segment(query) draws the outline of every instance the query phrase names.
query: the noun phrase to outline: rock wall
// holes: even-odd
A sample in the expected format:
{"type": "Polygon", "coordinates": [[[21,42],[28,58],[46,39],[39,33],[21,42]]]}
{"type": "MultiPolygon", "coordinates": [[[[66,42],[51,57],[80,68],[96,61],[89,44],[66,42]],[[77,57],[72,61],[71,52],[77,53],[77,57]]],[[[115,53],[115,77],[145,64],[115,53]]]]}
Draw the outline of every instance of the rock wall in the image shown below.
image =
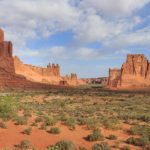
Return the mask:
{"type": "Polygon", "coordinates": [[[42,88],[49,88],[51,87],[45,84],[42,84],[33,82],[26,80],[26,78],[22,76],[16,74],[15,71],[14,60],[12,55],[13,51],[13,46],[11,42],[9,41],[4,41],[4,34],[3,30],[0,29],[0,89],[10,88],[14,89],[15,88],[35,88],[33,89],[42,88]]]}
{"type": "Polygon", "coordinates": [[[4,40],[4,32],[1,28],[0,30],[0,42],[1,44],[4,40]]]}
{"type": "Polygon", "coordinates": [[[23,64],[17,56],[15,56],[14,59],[15,70],[16,74],[22,75],[26,77],[28,80],[36,82],[51,84],[57,84],[58,86],[60,79],[61,81],[60,72],[60,67],[57,63],[57,65],[53,64],[48,64],[47,67],[43,68],[45,67],[39,67],[26,64],[23,64]]]}
{"type": "Polygon", "coordinates": [[[117,71],[117,69],[110,69],[109,72],[109,76],[108,85],[109,87],[118,88],[126,88],[135,87],[139,88],[146,87],[150,86],[150,64],[147,58],[142,54],[128,54],[127,57],[126,62],[122,65],[121,69],[117,71]]]}

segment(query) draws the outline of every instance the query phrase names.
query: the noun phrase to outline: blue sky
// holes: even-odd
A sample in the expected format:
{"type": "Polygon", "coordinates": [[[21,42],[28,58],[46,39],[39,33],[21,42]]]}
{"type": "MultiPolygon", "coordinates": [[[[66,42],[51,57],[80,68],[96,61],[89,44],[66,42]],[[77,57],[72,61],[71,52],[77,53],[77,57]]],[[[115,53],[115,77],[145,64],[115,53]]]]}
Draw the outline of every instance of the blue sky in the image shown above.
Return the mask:
{"type": "Polygon", "coordinates": [[[49,63],[59,63],[61,67],[61,71],[62,75],[69,74],[72,72],[77,73],[79,77],[92,77],[107,76],[109,67],[120,67],[125,60],[128,53],[144,53],[150,61],[150,0],[76,0],[4,0],[0,0],[0,25],[5,31],[5,39],[13,41],[14,47],[14,55],[18,55],[24,63],[29,63],[35,65],[45,66],[49,63]]]}

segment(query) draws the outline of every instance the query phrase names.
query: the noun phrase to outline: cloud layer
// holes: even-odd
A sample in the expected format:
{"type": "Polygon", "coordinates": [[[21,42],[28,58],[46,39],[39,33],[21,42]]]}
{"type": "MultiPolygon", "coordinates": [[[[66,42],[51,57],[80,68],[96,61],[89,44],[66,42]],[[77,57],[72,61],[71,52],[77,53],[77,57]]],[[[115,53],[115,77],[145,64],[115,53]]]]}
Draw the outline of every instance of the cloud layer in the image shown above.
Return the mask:
{"type": "Polygon", "coordinates": [[[150,5],[150,0],[129,0],[131,1],[123,0],[73,0],[30,0],[0,0],[0,26],[6,31],[6,40],[12,40],[14,44],[15,55],[16,54],[22,57],[43,57],[43,60],[48,59],[48,55],[51,55],[50,58],[54,58],[54,61],[61,60],[68,60],[72,59],[75,61],[81,61],[104,59],[108,58],[109,59],[120,53],[124,54],[124,52],[130,52],[130,49],[135,49],[138,47],[142,49],[150,49],[150,20],[149,12],[146,8],[146,6],[150,5]],[[54,45],[41,49],[41,48],[32,49],[27,45],[31,41],[35,41],[41,39],[45,39],[49,38],[53,35],[60,33],[66,32],[67,31],[72,33],[71,41],[70,44],[54,45]],[[142,10],[146,12],[143,17],[140,13],[142,10]],[[43,54],[41,56],[41,50],[43,54]]]}

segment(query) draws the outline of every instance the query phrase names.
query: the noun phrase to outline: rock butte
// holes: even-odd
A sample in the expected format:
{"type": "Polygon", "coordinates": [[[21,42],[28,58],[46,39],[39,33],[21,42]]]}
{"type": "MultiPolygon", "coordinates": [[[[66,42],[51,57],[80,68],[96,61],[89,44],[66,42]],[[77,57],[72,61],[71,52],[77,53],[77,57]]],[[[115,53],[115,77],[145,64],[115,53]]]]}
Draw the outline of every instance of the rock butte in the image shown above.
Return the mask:
{"type": "Polygon", "coordinates": [[[109,69],[108,87],[113,88],[140,88],[149,87],[150,85],[150,64],[147,58],[142,54],[129,54],[128,53],[126,62],[122,65],[121,69],[109,69]]]}
{"type": "Polygon", "coordinates": [[[47,67],[39,67],[26,64],[23,64],[17,56],[13,57],[13,46],[11,42],[9,41],[4,41],[4,32],[1,28],[0,31],[0,88],[6,88],[4,87],[15,88],[22,88],[20,87],[29,88],[34,88],[38,87],[45,88],[49,88],[51,84],[58,85],[71,85],[75,86],[81,84],[83,84],[83,81],[77,79],[77,75],[76,74],[72,74],[69,76],[61,77],[60,72],[60,67],[57,63],[57,65],[53,64],[48,64],[47,67]]]}

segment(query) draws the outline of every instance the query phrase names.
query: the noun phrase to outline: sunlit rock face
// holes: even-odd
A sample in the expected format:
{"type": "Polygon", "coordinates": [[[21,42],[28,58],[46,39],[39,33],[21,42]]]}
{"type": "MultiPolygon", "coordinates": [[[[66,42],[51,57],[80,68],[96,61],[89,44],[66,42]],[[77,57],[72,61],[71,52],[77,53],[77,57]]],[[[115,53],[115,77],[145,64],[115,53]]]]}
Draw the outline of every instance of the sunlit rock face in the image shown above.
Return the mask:
{"type": "Polygon", "coordinates": [[[118,68],[118,73],[116,72],[112,69],[110,69],[109,74],[108,86],[110,87],[119,88],[123,88],[136,87],[140,88],[150,86],[150,64],[147,58],[142,54],[128,54],[127,57],[126,61],[122,66],[120,70],[120,72],[118,68]]]}
{"type": "Polygon", "coordinates": [[[1,28],[0,30],[0,42],[1,44],[4,40],[4,32],[1,28]]]}

